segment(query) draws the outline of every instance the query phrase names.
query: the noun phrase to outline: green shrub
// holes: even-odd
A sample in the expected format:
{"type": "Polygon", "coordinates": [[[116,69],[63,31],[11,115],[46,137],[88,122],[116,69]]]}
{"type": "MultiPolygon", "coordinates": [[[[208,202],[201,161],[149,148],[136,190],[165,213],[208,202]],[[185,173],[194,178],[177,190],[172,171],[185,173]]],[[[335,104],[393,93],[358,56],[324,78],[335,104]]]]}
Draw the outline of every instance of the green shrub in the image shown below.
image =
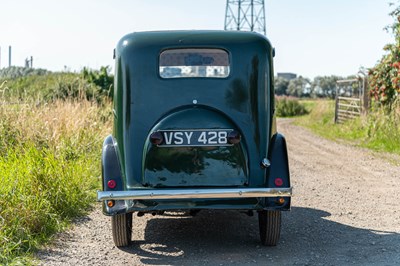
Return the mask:
{"type": "Polygon", "coordinates": [[[276,101],[276,115],[279,117],[290,117],[303,115],[308,113],[304,105],[301,104],[298,100],[285,97],[278,97],[276,101]]]}
{"type": "Polygon", "coordinates": [[[112,98],[113,94],[113,88],[114,78],[110,73],[110,69],[107,65],[106,67],[102,66],[99,71],[86,68],[85,67],[82,71],[82,77],[90,83],[95,85],[99,88],[100,92],[102,95],[106,95],[112,98]]]}
{"type": "Polygon", "coordinates": [[[0,97],[4,100],[10,102],[11,100],[15,101],[47,102],[59,99],[78,99],[95,100],[101,102],[107,99],[112,93],[113,76],[109,72],[108,67],[102,67],[100,71],[90,70],[84,68],[81,74],[77,73],[55,73],[45,72],[40,75],[23,75],[12,78],[0,78],[0,97]]]}
{"type": "Polygon", "coordinates": [[[391,105],[394,101],[400,97],[400,6],[397,2],[395,9],[390,14],[394,20],[393,24],[387,27],[388,30],[391,30],[395,38],[395,42],[387,45],[384,47],[385,53],[377,64],[369,70],[369,78],[370,96],[374,97],[374,99],[384,105],[391,105]]]}

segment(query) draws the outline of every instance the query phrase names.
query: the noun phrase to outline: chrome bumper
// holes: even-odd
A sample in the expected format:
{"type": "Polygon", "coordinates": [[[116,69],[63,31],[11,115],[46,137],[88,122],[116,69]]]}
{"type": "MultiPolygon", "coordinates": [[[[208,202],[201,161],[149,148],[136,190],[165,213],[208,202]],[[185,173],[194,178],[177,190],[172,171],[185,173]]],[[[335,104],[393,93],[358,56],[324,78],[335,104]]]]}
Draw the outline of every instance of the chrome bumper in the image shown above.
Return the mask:
{"type": "Polygon", "coordinates": [[[288,188],[238,188],[220,189],[221,188],[206,189],[147,189],[124,191],[97,191],[97,197],[98,201],[111,200],[140,200],[163,199],[196,199],[219,198],[252,198],[261,197],[259,198],[268,197],[292,197],[292,187],[288,188]]]}

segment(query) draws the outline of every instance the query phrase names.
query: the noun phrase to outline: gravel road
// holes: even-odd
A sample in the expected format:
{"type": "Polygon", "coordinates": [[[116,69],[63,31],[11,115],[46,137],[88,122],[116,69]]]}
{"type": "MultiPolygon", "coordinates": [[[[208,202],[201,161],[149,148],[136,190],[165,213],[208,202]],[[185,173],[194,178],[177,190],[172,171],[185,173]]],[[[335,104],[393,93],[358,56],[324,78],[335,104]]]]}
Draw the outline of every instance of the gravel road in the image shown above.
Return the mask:
{"type": "Polygon", "coordinates": [[[134,243],[127,248],[119,249],[113,245],[111,233],[110,218],[102,215],[99,204],[88,216],[78,220],[75,226],[67,232],[58,235],[54,243],[37,254],[41,265],[247,265],[400,265],[400,166],[392,162],[400,162],[400,158],[393,156],[382,158],[382,154],[375,154],[367,150],[333,142],[317,137],[305,129],[292,125],[289,120],[279,120],[278,130],[287,136],[292,183],[295,195],[292,200],[292,211],[284,213],[281,237],[278,247],[264,247],[259,244],[258,225],[257,216],[250,217],[242,213],[231,211],[203,211],[194,217],[186,216],[182,213],[171,213],[167,216],[152,216],[134,217],[134,243]]]}

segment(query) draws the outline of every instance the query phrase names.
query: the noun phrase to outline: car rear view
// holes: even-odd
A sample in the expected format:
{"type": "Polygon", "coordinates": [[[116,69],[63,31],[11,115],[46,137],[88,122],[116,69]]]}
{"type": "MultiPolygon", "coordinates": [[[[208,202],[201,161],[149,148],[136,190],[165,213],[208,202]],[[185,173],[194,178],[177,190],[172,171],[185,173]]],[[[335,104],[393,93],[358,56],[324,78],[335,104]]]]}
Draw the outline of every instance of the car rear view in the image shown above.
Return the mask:
{"type": "Polygon", "coordinates": [[[132,214],[156,213],[161,214],[166,211],[196,211],[204,209],[226,209],[258,211],[261,241],[265,245],[276,245],[279,239],[281,218],[281,211],[290,209],[291,190],[285,138],[277,132],[275,123],[272,57],[273,50],[265,36],[248,32],[204,31],[134,32],[123,37],[115,49],[114,130],[104,141],[102,157],[103,191],[98,191],[98,199],[103,201],[103,213],[112,216],[113,237],[116,246],[126,246],[131,242],[132,214]]]}

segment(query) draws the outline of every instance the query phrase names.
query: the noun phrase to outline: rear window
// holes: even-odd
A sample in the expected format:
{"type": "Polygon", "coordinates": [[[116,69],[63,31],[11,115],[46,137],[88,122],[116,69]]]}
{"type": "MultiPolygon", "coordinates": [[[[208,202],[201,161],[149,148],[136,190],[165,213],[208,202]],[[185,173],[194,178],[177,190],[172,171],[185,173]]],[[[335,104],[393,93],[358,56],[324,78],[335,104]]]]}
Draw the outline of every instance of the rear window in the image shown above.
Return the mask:
{"type": "Polygon", "coordinates": [[[162,78],[189,78],[193,77],[212,78],[223,78],[228,77],[230,69],[229,62],[229,55],[225,50],[219,49],[170,49],[164,51],[160,54],[159,67],[159,73],[162,78]]]}

